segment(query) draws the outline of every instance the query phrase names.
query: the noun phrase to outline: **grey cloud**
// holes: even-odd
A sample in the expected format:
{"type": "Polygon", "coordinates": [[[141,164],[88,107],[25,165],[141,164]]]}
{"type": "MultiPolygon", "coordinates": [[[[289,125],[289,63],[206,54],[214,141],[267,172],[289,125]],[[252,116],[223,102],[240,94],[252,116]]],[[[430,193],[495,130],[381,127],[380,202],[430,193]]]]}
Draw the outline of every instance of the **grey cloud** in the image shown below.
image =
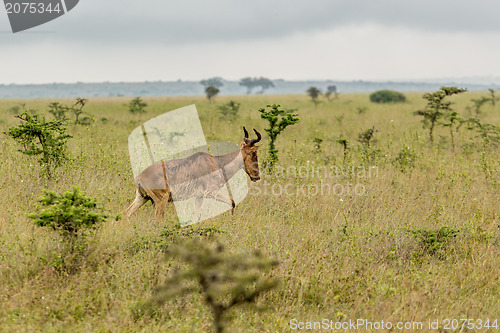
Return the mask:
{"type": "MultiPolygon", "coordinates": [[[[160,43],[171,44],[219,41],[228,42],[255,39],[284,37],[298,32],[305,33],[349,25],[376,24],[398,28],[404,27],[412,29],[441,32],[500,32],[500,20],[496,17],[500,9],[500,2],[493,0],[464,1],[434,0],[409,1],[403,0],[348,0],[344,1],[312,0],[307,1],[281,0],[217,0],[213,1],[199,0],[170,1],[152,0],[135,1],[111,0],[81,0],[79,5],[62,19],[49,27],[57,33],[41,37],[56,40],[66,40],[71,39],[78,42],[127,43],[160,43]]],[[[19,39],[30,40],[41,36],[28,36],[19,39]]]]}

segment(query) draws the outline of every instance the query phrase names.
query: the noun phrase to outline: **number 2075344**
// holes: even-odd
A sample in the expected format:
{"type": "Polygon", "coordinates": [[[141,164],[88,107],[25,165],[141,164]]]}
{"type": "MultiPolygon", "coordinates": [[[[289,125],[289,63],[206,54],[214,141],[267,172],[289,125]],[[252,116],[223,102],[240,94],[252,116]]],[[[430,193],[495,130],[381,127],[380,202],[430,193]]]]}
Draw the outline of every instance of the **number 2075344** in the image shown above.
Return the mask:
{"type": "Polygon", "coordinates": [[[52,4],[52,3],[32,2],[12,3],[6,2],[5,5],[8,14],[18,14],[22,13],[25,14],[29,13],[31,14],[54,13],[52,12],[59,13],[63,11],[61,7],[60,3],[52,4]]]}
{"type": "Polygon", "coordinates": [[[487,319],[481,320],[483,319],[443,319],[441,323],[440,323],[445,330],[469,329],[470,330],[493,329],[499,329],[498,319],[493,320],[487,319]]]}

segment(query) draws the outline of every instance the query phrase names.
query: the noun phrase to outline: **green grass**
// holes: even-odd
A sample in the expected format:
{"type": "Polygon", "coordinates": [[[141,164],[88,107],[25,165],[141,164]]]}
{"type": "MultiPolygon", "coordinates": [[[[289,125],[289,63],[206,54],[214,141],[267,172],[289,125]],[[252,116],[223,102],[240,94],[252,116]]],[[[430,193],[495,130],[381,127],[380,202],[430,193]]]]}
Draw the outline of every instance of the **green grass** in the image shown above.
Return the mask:
{"type": "MultiPolygon", "coordinates": [[[[281,263],[271,274],[281,279],[281,286],[257,299],[262,311],[249,308],[236,309],[230,315],[230,332],[290,332],[290,320],[306,321],[364,319],[375,321],[423,321],[449,318],[500,319],[500,190],[500,148],[496,146],[483,153],[472,133],[463,128],[455,136],[457,148],[452,152],[448,128],[436,128],[434,145],[430,145],[427,131],[413,112],[426,106],[420,94],[407,94],[407,103],[383,105],[370,103],[367,94],[341,94],[339,99],[314,106],[306,95],[216,97],[212,104],[202,97],[144,98],[148,105],[146,114],[130,114],[127,105],[131,98],[93,98],[85,109],[98,120],[91,126],[69,126],[69,149],[73,160],[58,170],[50,182],[40,177],[40,168],[35,160],[18,152],[16,143],[4,134],[0,135],[0,309],[0,332],[43,332],[135,332],[139,331],[208,332],[211,324],[210,313],[200,295],[179,298],[158,309],[150,316],[138,316],[135,309],[149,300],[155,287],[167,279],[175,264],[163,260],[165,247],[175,239],[195,237],[219,241],[231,252],[250,252],[257,249],[281,263]],[[301,122],[288,128],[278,137],[279,165],[310,171],[301,177],[290,172],[278,177],[264,175],[259,183],[249,183],[249,194],[232,215],[228,212],[193,227],[203,229],[198,232],[174,228],[176,217],[173,205],[169,203],[164,221],[154,221],[154,208],[149,203],[129,220],[108,220],[89,240],[86,258],[79,269],[71,274],[58,271],[54,263],[61,245],[59,236],[52,231],[34,226],[26,214],[38,211],[37,200],[45,188],[62,193],[76,184],[113,214],[121,213],[134,199],[134,184],[128,156],[127,140],[129,133],[143,121],[180,107],[196,104],[207,140],[240,143],[243,137],[242,125],[264,132],[266,124],[257,110],[273,102],[285,108],[297,108],[301,122]],[[301,186],[319,186],[321,180],[343,186],[347,193],[316,194],[312,191],[300,192],[301,186]],[[221,120],[218,106],[230,100],[241,103],[238,118],[221,120]],[[376,131],[368,153],[357,140],[358,135],[373,126],[376,131]],[[349,171],[334,178],[310,174],[312,169],[324,170],[333,166],[349,171]],[[343,148],[336,140],[345,137],[350,147],[344,166],[343,148]],[[346,190],[355,185],[364,192],[359,196],[346,190]],[[288,185],[291,193],[278,193],[279,186],[288,185]],[[321,151],[316,148],[315,138],[321,139],[321,151]],[[485,160],[490,172],[486,177],[485,160]]],[[[46,112],[49,103],[56,100],[23,100],[0,99],[0,133],[18,123],[9,108],[23,103],[46,112]]],[[[467,93],[452,98],[455,110],[463,117],[468,117],[467,105],[484,93],[467,93]]],[[[500,125],[500,106],[486,105],[480,117],[483,122],[500,125]]],[[[261,161],[267,154],[267,138],[263,134],[263,145],[258,154],[261,161]]]]}

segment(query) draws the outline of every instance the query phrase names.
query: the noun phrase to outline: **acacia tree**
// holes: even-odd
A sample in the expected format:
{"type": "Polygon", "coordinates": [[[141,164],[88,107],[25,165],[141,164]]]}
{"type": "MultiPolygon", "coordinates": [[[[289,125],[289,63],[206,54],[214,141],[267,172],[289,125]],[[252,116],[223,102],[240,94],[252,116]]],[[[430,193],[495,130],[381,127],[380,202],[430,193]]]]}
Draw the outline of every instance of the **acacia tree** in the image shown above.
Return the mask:
{"type": "Polygon", "coordinates": [[[170,246],[168,250],[167,255],[185,262],[189,264],[190,268],[175,271],[171,278],[156,290],[155,297],[150,301],[159,305],[163,305],[169,300],[177,296],[192,293],[202,293],[205,303],[211,308],[214,332],[220,333],[225,331],[225,314],[233,308],[239,305],[250,304],[254,302],[258,296],[270,290],[278,285],[278,279],[262,276],[265,272],[278,265],[277,261],[268,259],[260,252],[256,251],[250,255],[246,254],[235,254],[227,253],[222,245],[211,247],[199,241],[191,241],[182,245],[170,246]]]}
{"type": "Polygon", "coordinates": [[[480,97],[482,98],[476,99],[471,99],[474,105],[474,110],[477,117],[480,113],[481,115],[481,109],[483,105],[489,102],[491,102],[491,98],[486,97],[484,96],[480,97]]]}
{"type": "Polygon", "coordinates": [[[321,94],[321,90],[316,87],[312,86],[307,90],[308,97],[309,96],[314,104],[315,107],[320,103],[318,99],[321,94]]]}
{"type": "Polygon", "coordinates": [[[490,101],[494,107],[496,105],[496,101],[495,90],[493,89],[488,89],[488,90],[490,94],[490,101]]]}
{"type": "Polygon", "coordinates": [[[275,146],[275,142],[279,134],[281,134],[287,126],[292,125],[296,123],[300,120],[296,115],[292,113],[294,111],[290,110],[286,111],[281,109],[279,104],[274,104],[265,106],[271,108],[269,111],[264,108],[258,109],[261,114],[261,118],[267,120],[269,124],[269,128],[265,129],[269,136],[269,155],[268,164],[271,169],[277,163],[278,159],[278,151],[275,146]]]}
{"type": "Polygon", "coordinates": [[[247,94],[250,94],[254,88],[259,87],[262,89],[256,93],[260,94],[264,93],[268,88],[274,87],[274,83],[269,79],[264,77],[256,78],[246,77],[242,79],[241,79],[239,83],[239,85],[243,86],[247,88],[247,94]]]}
{"type": "Polygon", "coordinates": [[[482,123],[480,119],[476,117],[470,118],[466,120],[462,121],[462,124],[466,123],[468,125],[467,130],[474,130],[478,133],[478,137],[483,140],[483,147],[486,148],[491,144],[500,142],[500,127],[492,124],[486,123],[482,123]]]}
{"type": "Polygon", "coordinates": [[[209,101],[211,102],[212,98],[218,95],[219,91],[220,92],[218,88],[214,86],[207,86],[205,90],[206,95],[209,101]]]}
{"type": "Polygon", "coordinates": [[[455,124],[459,124],[464,120],[458,116],[457,112],[453,111],[445,117],[447,121],[442,123],[443,128],[444,127],[449,127],[450,131],[450,135],[452,144],[452,149],[455,150],[454,131],[455,128],[458,131],[459,127],[457,126],[455,127],[455,124]]]}
{"type": "Polygon", "coordinates": [[[329,100],[327,101],[331,101],[331,96],[334,95],[334,98],[337,99],[338,97],[337,87],[335,85],[331,85],[327,87],[327,92],[325,93],[325,97],[329,100]]]}
{"type": "Polygon", "coordinates": [[[342,145],[343,149],[343,163],[345,166],[348,153],[349,148],[348,147],[349,141],[346,139],[342,137],[338,139],[337,138],[336,142],[342,145]]]}
{"type": "Polygon", "coordinates": [[[67,119],[66,114],[69,110],[68,106],[63,105],[58,102],[54,102],[49,104],[49,108],[48,112],[52,114],[57,120],[63,120],[67,119]]]}
{"type": "Polygon", "coordinates": [[[79,116],[83,113],[83,108],[87,102],[88,100],[84,98],[77,98],[75,103],[74,104],[71,108],[71,110],[75,115],[75,125],[78,124],[84,124],[83,120],[79,120],[79,116]]]}
{"type": "Polygon", "coordinates": [[[23,149],[18,150],[24,154],[34,156],[40,156],[38,162],[49,178],[54,170],[63,164],[63,162],[69,159],[66,148],[67,140],[73,136],[66,134],[66,124],[64,120],[57,120],[47,121],[43,115],[37,114],[30,115],[27,111],[15,117],[23,121],[18,127],[11,127],[8,132],[3,132],[10,136],[16,141],[22,145],[23,149]]]}
{"type": "Polygon", "coordinates": [[[214,78],[205,79],[200,81],[200,85],[201,83],[205,88],[205,89],[210,86],[217,87],[215,88],[220,88],[224,85],[221,78],[217,77],[212,77],[214,78]]]}
{"type": "Polygon", "coordinates": [[[252,91],[255,87],[255,82],[253,78],[249,77],[244,77],[246,78],[242,78],[239,83],[240,86],[246,87],[247,91],[246,93],[250,95],[252,91]]]}
{"type": "Polygon", "coordinates": [[[267,89],[274,87],[274,85],[272,81],[271,80],[264,77],[259,77],[261,78],[256,79],[256,85],[260,87],[261,87],[261,91],[257,92],[260,94],[264,93],[267,89]]]}
{"type": "Polygon", "coordinates": [[[75,116],[75,125],[80,124],[84,125],[92,123],[94,121],[94,117],[87,113],[87,116],[83,117],[83,119],[79,119],[80,115],[86,113],[82,110],[88,101],[87,99],[83,98],[77,98],[74,104],[71,106],[64,105],[57,102],[50,103],[48,112],[52,114],[57,120],[67,120],[67,113],[72,112],[75,116]]]}
{"type": "Polygon", "coordinates": [[[431,143],[433,143],[433,131],[436,124],[441,117],[447,112],[452,113],[451,102],[445,100],[445,98],[452,95],[461,93],[467,90],[453,86],[451,87],[441,87],[439,91],[424,94],[423,98],[427,100],[427,104],[425,109],[416,111],[414,114],[424,117],[423,121],[424,125],[429,128],[429,135],[431,143]]]}
{"type": "Polygon", "coordinates": [[[480,138],[482,140],[481,149],[480,159],[481,163],[480,164],[485,174],[487,180],[492,181],[492,186],[497,186],[498,184],[494,176],[495,175],[495,171],[488,159],[488,155],[487,151],[490,145],[497,145],[500,141],[500,127],[495,125],[486,123],[482,123],[481,120],[477,118],[470,118],[467,120],[463,121],[461,125],[465,123],[468,125],[467,129],[471,130],[475,130],[477,134],[476,138],[480,138]]]}

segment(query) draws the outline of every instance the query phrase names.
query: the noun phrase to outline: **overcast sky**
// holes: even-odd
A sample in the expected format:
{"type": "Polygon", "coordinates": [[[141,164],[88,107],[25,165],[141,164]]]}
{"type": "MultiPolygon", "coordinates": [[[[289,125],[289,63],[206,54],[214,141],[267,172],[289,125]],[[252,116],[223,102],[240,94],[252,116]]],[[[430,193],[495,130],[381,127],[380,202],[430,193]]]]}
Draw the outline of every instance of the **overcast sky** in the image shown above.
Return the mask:
{"type": "Polygon", "coordinates": [[[12,34],[5,9],[0,7],[0,83],[26,83],[178,80],[197,80],[214,76],[235,80],[248,76],[265,76],[272,79],[403,80],[484,76],[500,76],[500,0],[420,0],[416,1],[400,0],[187,0],[177,1],[153,0],[82,0],[74,9],[58,19],[28,31],[12,34]]]}

